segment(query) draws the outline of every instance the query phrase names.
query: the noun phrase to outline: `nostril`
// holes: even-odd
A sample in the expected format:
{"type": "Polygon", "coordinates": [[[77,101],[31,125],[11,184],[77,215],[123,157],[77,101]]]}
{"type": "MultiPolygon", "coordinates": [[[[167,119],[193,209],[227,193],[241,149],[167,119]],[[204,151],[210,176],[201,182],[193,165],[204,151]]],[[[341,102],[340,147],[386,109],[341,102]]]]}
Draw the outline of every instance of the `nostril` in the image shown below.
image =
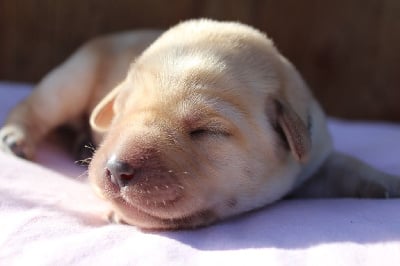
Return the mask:
{"type": "Polygon", "coordinates": [[[129,184],[134,177],[135,171],[133,167],[128,163],[116,160],[114,156],[108,160],[106,167],[106,173],[111,182],[119,186],[119,187],[123,187],[129,184]]]}
{"type": "Polygon", "coordinates": [[[120,176],[122,179],[129,180],[133,178],[133,174],[121,174],[120,176]]]}

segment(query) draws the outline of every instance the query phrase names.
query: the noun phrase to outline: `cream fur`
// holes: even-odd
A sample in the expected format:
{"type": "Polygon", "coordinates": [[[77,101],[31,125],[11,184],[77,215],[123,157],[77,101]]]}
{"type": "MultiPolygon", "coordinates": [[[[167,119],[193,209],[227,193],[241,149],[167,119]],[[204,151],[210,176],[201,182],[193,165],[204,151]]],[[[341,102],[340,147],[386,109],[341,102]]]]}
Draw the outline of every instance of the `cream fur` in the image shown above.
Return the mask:
{"type": "MultiPolygon", "coordinates": [[[[149,229],[171,229],[201,226],[269,204],[293,192],[305,195],[301,185],[312,179],[324,163],[341,162],[337,169],[346,165],[346,160],[336,160],[322,109],[292,64],[280,54],[266,35],[251,27],[238,23],[207,20],[191,20],[180,24],[163,33],[155,31],[128,32],[95,40],[82,47],[65,63],[46,76],[29,98],[12,111],[0,134],[2,150],[32,159],[37,142],[57,126],[86,113],[91,113],[90,122],[94,137],[99,146],[89,167],[89,178],[98,193],[113,205],[113,219],[149,229]],[[118,187],[108,169],[110,162],[125,162],[134,174],[133,181],[127,185],[118,187]]],[[[359,187],[355,186],[349,191],[355,194],[359,187]]]]}

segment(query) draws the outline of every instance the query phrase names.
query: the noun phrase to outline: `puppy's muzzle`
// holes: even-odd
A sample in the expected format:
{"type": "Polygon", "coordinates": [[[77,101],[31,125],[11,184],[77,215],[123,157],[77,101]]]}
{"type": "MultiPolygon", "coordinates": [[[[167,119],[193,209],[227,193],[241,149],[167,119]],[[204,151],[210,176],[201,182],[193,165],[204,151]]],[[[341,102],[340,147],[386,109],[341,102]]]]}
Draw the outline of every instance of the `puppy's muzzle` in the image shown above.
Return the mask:
{"type": "Polygon", "coordinates": [[[105,179],[99,182],[104,183],[104,191],[109,192],[112,198],[116,196],[124,198],[128,202],[137,206],[149,206],[145,208],[164,207],[168,204],[177,201],[182,195],[183,189],[178,176],[172,168],[166,166],[165,162],[154,149],[145,149],[137,148],[133,155],[129,156],[122,154],[115,153],[106,159],[104,163],[103,172],[101,176],[105,179]]]}

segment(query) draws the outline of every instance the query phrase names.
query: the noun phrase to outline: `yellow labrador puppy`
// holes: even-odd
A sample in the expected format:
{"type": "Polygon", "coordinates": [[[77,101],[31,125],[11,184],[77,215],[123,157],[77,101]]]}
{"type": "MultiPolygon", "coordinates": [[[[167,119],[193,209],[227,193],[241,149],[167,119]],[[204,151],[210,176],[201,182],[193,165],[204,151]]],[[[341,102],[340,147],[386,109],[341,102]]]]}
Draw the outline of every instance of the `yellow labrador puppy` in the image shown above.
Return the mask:
{"type": "Polygon", "coordinates": [[[307,197],[399,197],[400,183],[398,178],[377,171],[353,158],[332,151],[331,139],[327,130],[324,113],[295,68],[278,51],[264,33],[243,24],[208,20],[193,20],[181,23],[165,32],[145,31],[128,32],[95,40],[84,46],[63,64],[44,78],[30,96],[12,111],[0,133],[1,150],[32,159],[38,142],[57,126],[88,116],[93,137],[98,146],[89,167],[89,179],[98,193],[113,205],[113,219],[147,229],[166,229],[189,228],[206,225],[222,219],[264,206],[286,196],[307,197]]]}

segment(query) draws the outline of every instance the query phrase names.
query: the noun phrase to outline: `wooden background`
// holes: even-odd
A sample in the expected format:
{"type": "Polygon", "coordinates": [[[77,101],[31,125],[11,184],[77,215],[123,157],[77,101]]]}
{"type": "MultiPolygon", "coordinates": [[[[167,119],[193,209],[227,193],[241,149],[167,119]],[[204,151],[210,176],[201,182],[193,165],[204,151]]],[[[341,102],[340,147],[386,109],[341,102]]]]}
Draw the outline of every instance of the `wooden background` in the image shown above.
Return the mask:
{"type": "Polygon", "coordinates": [[[400,120],[400,0],[340,0],[332,1],[310,0],[168,0],[112,0],[0,0],[0,80],[7,80],[36,82],[48,71],[61,62],[84,41],[99,34],[122,30],[149,27],[165,28],[187,18],[206,17],[227,20],[238,20],[255,26],[267,32],[279,48],[298,68],[329,114],[346,118],[400,120]]]}

